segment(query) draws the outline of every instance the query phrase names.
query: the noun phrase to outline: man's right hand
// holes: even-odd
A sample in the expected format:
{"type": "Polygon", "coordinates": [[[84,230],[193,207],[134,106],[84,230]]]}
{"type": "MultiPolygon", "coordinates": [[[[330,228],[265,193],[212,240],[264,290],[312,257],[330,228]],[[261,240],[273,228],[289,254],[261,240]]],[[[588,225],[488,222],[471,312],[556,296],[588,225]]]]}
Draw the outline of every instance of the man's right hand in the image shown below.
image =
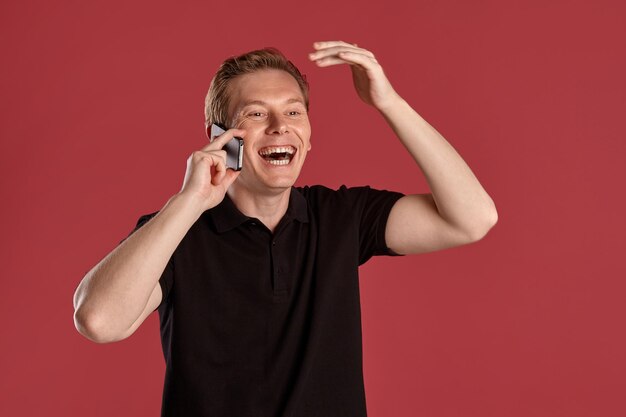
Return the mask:
{"type": "Polygon", "coordinates": [[[188,159],[186,173],[181,191],[168,200],[165,206],[149,221],[120,244],[86,274],[74,293],[75,324],[78,331],[89,339],[101,343],[121,340],[131,335],[161,302],[163,295],[159,284],[159,280],[176,248],[204,210],[214,207],[222,201],[227,190],[240,173],[226,168],[226,152],[221,149],[234,136],[244,136],[246,131],[237,129],[232,129],[225,132],[199,151],[195,151],[188,159]]]}
{"type": "Polygon", "coordinates": [[[223,199],[227,190],[241,172],[226,168],[226,151],[222,150],[226,143],[235,136],[244,137],[246,132],[240,129],[229,129],[221,135],[216,137],[213,141],[198,151],[193,152],[187,161],[187,168],[180,194],[190,196],[199,201],[203,210],[207,210],[214,207],[220,203],[223,199]]]}

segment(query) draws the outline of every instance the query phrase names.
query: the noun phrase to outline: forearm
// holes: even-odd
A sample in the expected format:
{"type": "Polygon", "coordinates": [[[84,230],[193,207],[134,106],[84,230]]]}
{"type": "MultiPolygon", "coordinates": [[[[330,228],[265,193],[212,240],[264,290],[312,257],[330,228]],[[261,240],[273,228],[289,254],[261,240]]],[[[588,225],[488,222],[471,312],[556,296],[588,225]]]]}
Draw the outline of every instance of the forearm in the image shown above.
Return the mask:
{"type": "Polygon", "coordinates": [[[74,297],[75,319],[81,333],[89,333],[91,337],[104,340],[113,339],[127,331],[145,309],[149,298],[175,249],[189,229],[201,214],[199,207],[191,198],[177,194],[169,200],[158,214],[119,245],[90,271],[85,276],[76,290],[74,297]]]}
{"type": "Polygon", "coordinates": [[[396,96],[385,108],[379,110],[423,172],[431,191],[440,216],[449,223],[473,236],[484,234],[497,220],[497,212],[493,201],[481,185],[467,164],[449,143],[429,124],[400,97],[396,96]]]}

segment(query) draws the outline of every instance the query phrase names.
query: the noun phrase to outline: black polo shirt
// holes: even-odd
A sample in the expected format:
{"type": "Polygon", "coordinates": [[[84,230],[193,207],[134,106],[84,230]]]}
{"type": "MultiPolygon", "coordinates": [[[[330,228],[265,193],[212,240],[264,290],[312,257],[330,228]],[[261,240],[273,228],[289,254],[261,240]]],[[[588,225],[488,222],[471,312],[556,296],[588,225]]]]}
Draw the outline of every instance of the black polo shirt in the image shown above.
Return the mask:
{"type": "MultiPolygon", "coordinates": [[[[330,189],[320,186],[292,188],[287,212],[273,233],[257,219],[247,217],[238,210],[228,196],[215,208],[205,211],[179,244],[160,279],[163,297],[159,310],[162,344],[166,365],[162,410],[162,416],[175,417],[358,417],[367,416],[362,366],[362,345],[358,267],[374,255],[393,255],[386,247],[384,236],[388,215],[393,205],[403,194],[364,187],[330,189]]],[[[139,218],[136,230],[157,213],[153,213],[139,218]]]]}

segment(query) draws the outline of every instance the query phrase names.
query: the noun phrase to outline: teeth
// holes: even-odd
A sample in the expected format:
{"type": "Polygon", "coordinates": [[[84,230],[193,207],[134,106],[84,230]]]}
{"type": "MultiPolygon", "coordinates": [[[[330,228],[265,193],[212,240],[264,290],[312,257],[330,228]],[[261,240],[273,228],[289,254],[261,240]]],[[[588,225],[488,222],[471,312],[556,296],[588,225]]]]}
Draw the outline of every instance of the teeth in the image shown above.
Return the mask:
{"type": "Polygon", "coordinates": [[[270,160],[266,161],[273,165],[285,165],[289,164],[290,160],[288,159],[284,159],[286,160],[270,160]]]}
{"type": "Polygon", "coordinates": [[[290,155],[292,155],[295,151],[295,149],[291,146],[286,146],[282,147],[270,147],[264,148],[259,151],[259,154],[262,156],[270,155],[274,153],[286,153],[290,155]]]}

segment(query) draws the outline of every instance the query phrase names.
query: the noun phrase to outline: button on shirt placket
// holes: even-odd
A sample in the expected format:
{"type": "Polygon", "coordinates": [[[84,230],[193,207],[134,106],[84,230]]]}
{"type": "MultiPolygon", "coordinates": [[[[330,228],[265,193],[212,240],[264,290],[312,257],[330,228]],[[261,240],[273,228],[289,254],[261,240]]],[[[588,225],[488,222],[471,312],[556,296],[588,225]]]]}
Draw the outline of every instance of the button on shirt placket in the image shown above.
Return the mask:
{"type": "Polygon", "coordinates": [[[286,276],[285,265],[283,265],[285,258],[283,245],[281,245],[281,241],[274,236],[270,244],[270,251],[272,262],[273,293],[275,297],[283,297],[287,295],[288,289],[288,281],[286,276]]]}
{"type": "Polygon", "coordinates": [[[267,240],[269,247],[269,252],[271,264],[271,281],[272,290],[275,302],[283,302],[287,300],[289,296],[289,287],[287,257],[285,251],[290,249],[285,247],[284,240],[281,240],[279,235],[288,227],[291,219],[286,217],[276,229],[274,234],[256,219],[250,219],[248,223],[252,229],[256,231],[267,240]]]}

